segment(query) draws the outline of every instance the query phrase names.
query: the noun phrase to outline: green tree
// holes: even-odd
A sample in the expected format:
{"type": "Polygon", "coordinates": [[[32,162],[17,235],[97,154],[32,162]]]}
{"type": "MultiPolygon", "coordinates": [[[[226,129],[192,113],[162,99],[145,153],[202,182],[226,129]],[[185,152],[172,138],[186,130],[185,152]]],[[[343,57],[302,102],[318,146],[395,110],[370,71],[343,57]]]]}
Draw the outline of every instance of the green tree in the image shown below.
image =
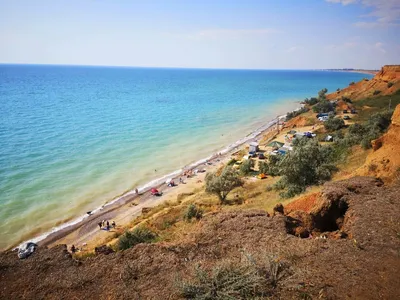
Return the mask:
{"type": "Polygon", "coordinates": [[[224,169],[220,175],[214,172],[207,174],[205,179],[206,187],[206,192],[217,195],[221,203],[224,204],[226,200],[227,195],[235,188],[243,185],[243,182],[240,177],[237,171],[231,167],[227,165],[224,169]]]}
{"type": "Polygon", "coordinates": [[[325,100],[326,98],[326,93],[329,91],[325,88],[321,90],[318,92],[318,98],[321,100],[325,100]]]}
{"type": "Polygon", "coordinates": [[[331,131],[335,131],[340,129],[344,127],[345,127],[345,123],[343,119],[339,118],[330,117],[325,123],[324,121],[324,126],[326,130],[331,131]]]}
{"type": "Polygon", "coordinates": [[[268,159],[268,162],[261,162],[259,163],[259,167],[260,173],[269,174],[267,175],[275,176],[279,176],[280,174],[279,163],[281,159],[282,156],[278,155],[270,155],[268,159]]]}
{"type": "Polygon", "coordinates": [[[281,195],[285,197],[290,197],[303,191],[309,185],[321,183],[329,179],[335,168],[334,166],[330,164],[333,160],[333,155],[334,153],[331,147],[318,145],[318,141],[311,139],[303,139],[298,141],[293,151],[289,152],[279,163],[280,173],[283,175],[275,186],[278,189],[282,189],[286,188],[288,190],[281,195]]]}
{"type": "Polygon", "coordinates": [[[241,164],[240,169],[241,174],[245,176],[250,174],[253,170],[255,164],[253,159],[247,159],[241,164]]]}
{"type": "Polygon", "coordinates": [[[323,100],[313,106],[313,111],[319,113],[327,113],[333,111],[334,109],[333,105],[328,101],[327,100],[323,100]]]}

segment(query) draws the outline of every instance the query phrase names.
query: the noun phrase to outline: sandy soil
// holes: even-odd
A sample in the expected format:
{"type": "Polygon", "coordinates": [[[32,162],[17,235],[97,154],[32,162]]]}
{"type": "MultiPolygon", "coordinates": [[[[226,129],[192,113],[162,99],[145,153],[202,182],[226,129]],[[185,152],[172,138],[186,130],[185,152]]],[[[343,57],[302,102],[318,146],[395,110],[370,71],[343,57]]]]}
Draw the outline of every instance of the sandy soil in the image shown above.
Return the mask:
{"type": "MultiPolygon", "coordinates": [[[[232,211],[209,214],[194,224],[186,237],[172,243],[164,242],[149,244],[140,244],[130,249],[107,255],[101,254],[78,261],[67,252],[64,245],[47,249],[41,247],[28,259],[20,260],[14,252],[0,253],[0,299],[183,299],[182,282],[196,282],[196,266],[208,271],[224,263],[231,263],[232,269],[237,271],[246,257],[256,264],[263,278],[271,278],[271,266],[279,266],[275,282],[262,282],[267,291],[262,295],[254,289],[253,297],[239,297],[237,292],[232,299],[399,299],[400,269],[399,249],[400,245],[398,216],[400,212],[400,186],[385,187],[380,180],[366,177],[357,177],[349,180],[326,183],[314,209],[309,213],[301,212],[271,216],[264,211],[239,209],[232,211]],[[307,233],[302,239],[296,233],[307,233]]],[[[219,278],[211,286],[220,289],[224,287],[219,278]]],[[[231,271],[235,279],[243,277],[231,271]]]]}

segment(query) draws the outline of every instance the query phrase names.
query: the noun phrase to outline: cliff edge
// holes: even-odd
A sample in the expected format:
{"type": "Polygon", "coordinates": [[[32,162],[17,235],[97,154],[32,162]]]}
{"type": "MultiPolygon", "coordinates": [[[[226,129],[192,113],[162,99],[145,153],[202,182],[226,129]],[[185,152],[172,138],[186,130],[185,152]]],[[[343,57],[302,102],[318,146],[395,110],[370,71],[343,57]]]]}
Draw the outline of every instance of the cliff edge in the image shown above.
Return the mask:
{"type": "Polygon", "coordinates": [[[349,86],[326,96],[329,100],[340,99],[343,97],[349,98],[353,101],[375,96],[382,95],[388,95],[393,93],[400,89],[400,65],[386,65],[370,80],[366,78],[356,83],[349,83],[349,86]]]}
{"type": "Polygon", "coordinates": [[[389,183],[400,179],[400,155],[399,151],[400,139],[400,105],[397,106],[392,116],[391,124],[387,132],[379,138],[373,141],[372,140],[373,152],[368,155],[365,164],[356,171],[357,175],[378,177],[389,183]]]}

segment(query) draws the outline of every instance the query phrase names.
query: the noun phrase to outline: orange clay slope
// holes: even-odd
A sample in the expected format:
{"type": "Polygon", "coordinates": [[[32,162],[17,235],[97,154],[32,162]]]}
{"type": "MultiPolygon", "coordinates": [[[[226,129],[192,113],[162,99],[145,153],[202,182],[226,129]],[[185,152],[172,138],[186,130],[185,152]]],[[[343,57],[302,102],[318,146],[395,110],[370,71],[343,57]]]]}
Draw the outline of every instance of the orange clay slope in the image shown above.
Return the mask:
{"type": "Polygon", "coordinates": [[[382,67],[381,71],[376,74],[371,80],[365,79],[353,84],[349,83],[349,86],[336,92],[327,95],[328,100],[342,99],[342,97],[346,97],[351,99],[353,101],[361,100],[362,99],[375,96],[374,91],[378,95],[386,95],[394,93],[396,90],[400,89],[400,65],[389,65],[382,67]]]}
{"type": "Polygon", "coordinates": [[[385,134],[376,140],[372,141],[373,151],[367,156],[365,164],[356,171],[356,175],[363,175],[379,177],[386,182],[390,183],[397,179],[400,179],[400,103],[395,109],[390,127],[385,134]]]}

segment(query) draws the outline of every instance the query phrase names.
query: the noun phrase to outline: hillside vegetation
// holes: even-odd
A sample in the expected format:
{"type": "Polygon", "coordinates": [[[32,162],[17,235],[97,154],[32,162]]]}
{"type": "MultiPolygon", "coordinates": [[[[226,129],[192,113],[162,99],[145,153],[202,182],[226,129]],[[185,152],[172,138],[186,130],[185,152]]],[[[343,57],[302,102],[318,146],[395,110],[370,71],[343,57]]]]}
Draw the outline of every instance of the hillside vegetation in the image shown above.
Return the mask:
{"type": "MultiPolygon", "coordinates": [[[[400,257],[400,224],[398,217],[400,210],[400,137],[400,66],[386,66],[373,79],[352,84],[348,88],[329,94],[325,88],[315,97],[305,100],[303,110],[288,114],[286,123],[274,137],[287,139],[289,130],[314,130],[316,137],[295,139],[292,150],[284,155],[271,155],[264,159],[255,158],[243,159],[243,150],[225,166],[206,175],[205,185],[147,211],[93,253],[71,255],[63,245],[49,249],[41,248],[26,260],[19,260],[13,251],[0,254],[1,299],[201,299],[400,299],[399,285],[400,257]],[[318,121],[315,113],[331,113],[327,122],[318,121]],[[267,175],[265,179],[256,179],[259,174],[267,175]],[[334,140],[327,143],[327,136],[331,136],[334,140]],[[379,87],[380,93],[373,93],[379,87]]],[[[268,144],[273,133],[261,140],[268,144]]]]}

